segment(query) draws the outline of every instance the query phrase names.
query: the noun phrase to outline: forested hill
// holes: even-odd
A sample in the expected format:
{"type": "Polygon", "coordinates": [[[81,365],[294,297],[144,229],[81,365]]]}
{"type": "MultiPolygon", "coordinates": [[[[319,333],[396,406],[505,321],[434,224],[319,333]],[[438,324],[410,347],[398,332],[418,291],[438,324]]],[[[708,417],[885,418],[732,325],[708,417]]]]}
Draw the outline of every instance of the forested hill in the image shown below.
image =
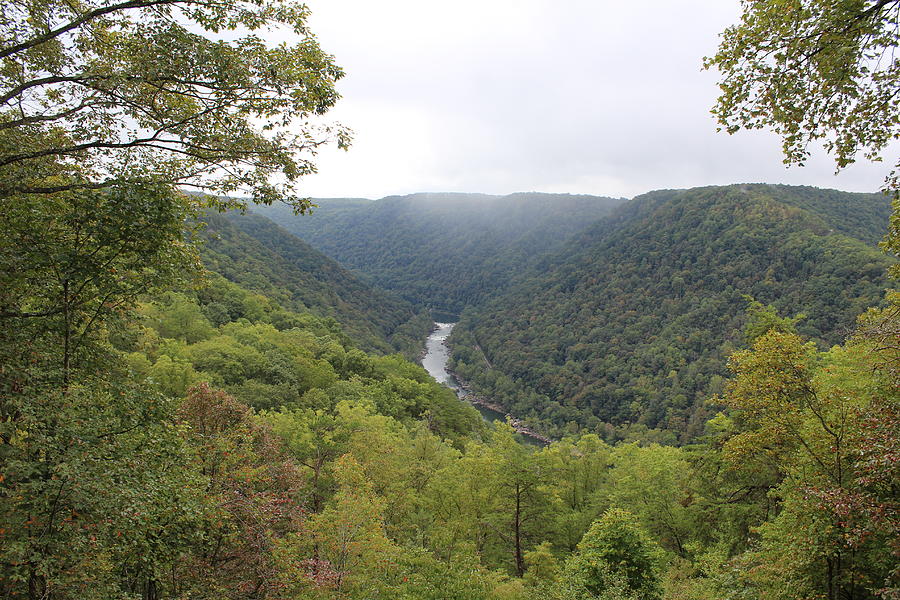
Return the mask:
{"type": "Polygon", "coordinates": [[[636,198],[574,239],[557,255],[543,259],[531,276],[482,309],[466,311],[453,339],[456,370],[486,395],[502,403],[516,415],[542,421],[552,429],[583,427],[603,432],[607,423],[636,423],[686,434],[696,433],[708,414],[704,400],[721,389],[727,355],[742,344],[748,295],[786,315],[805,313],[797,328],[824,347],[841,341],[858,314],[882,301],[888,259],[875,246],[887,222],[889,202],[881,196],[781,186],[737,185],[677,191],[658,191],[636,198]]]}
{"type": "Polygon", "coordinates": [[[371,201],[355,199],[335,199],[315,200],[319,206],[311,216],[295,216],[285,206],[259,207],[261,212],[347,267],[367,275],[376,283],[415,303],[458,313],[466,306],[483,302],[505,288],[516,273],[534,262],[540,254],[559,250],[568,238],[609,213],[626,200],[583,195],[525,193],[498,196],[477,194],[423,193],[371,201]]]}
{"type": "Polygon", "coordinates": [[[287,308],[337,320],[356,345],[365,350],[386,353],[400,351],[411,358],[417,355],[432,322],[425,312],[415,311],[409,303],[394,295],[367,284],[332,260],[266,218],[252,214],[242,215],[236,212],[221,214],[209,212],[203,217],[206,224],[202,255],[207,268],[247,288],[263,294],[287,308]]]}

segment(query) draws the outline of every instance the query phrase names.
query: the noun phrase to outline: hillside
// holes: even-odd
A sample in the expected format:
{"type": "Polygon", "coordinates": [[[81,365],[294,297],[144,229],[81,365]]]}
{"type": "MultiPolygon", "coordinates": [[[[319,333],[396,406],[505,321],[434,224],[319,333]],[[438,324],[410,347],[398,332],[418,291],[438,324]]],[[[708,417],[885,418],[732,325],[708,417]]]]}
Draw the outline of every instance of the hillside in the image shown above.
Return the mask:
{"type": "Polygon", "coordinates": [[[582,427],[608,433],[607,424],[633,423],[669,429],[684,436],[696,434],[710,413],[704,400],[721,390],[727,356],[742,344],[748,295],[789,315],[805,313],[798,330],[825,347],[841,341],[861,311],[880,302],[886,285],[884,274],[890,261],[873,246],[886,224],[890,204],[881,196],[780,186],[744,185],[655,192],[636,198],[571,241],[557,255],[544,258],[522,282],[487,306],[467,311],[453,335],[454,368],[481,393],[504,404],[513,414],[541,422],[555,432],[582,427]]]}
{"type": "MultiPolygon", "coordinates": [[[[840,220],[790,204],[785,190],[760,185],[652,193],[629,204],[523,274],[528,283],[485,309],[493,332],[519,334],[511,343],[480,337],[481,347],[456,343],[465,368],[504,400],[541,400],[540,393],[499,374],[523,354],[544,386],[565,385],[574,372],[586,382],[597,364],[619,377],[550,407],[555,417],[598,390],[642,421],[611,445],[571,419],[571,435],[542,447],[519,444],[508,424],[486,424],[474,409],[404,358],[364,353],[335,319],[287,309],[281,302],[329,312],[373,292],[263,218],[211,215],[206,260],[274,297],[206,272],[208,286],[196,287],[194,253],[183,251],[184,220],[178,211],[160,218],[170,233],[151,219],[121,227],[135,206],[101,194],[92,205],[37,202],[9,206],[44,218],[15,231],[0,248],[5,314],[0,314],[1,457],[0,511],[0,597],[61,599],[151,597],[307,599],[547,600],[602,598],[660,600],[779,597],[790,567],[805,598],[820,598],[847,573],[866,600],[896,581],[896,457],[900,456],[896,293],[891,308],[867,313],[865,330],[845,344],[820,352],[785,325],[753,329],[752,348],[731,354],[732,378],[716,401],[721,411],[689,446],[654,444],[672,433],[646,430],[661,405],[675,432],[680,414],[700,417],[700,397],[686,395],[716,368],[705,352],[741,343],[740,288],[791,306],[815,299],[804,329],[824,342],[839,335],[827,312],[850,310],[857,294],[876,293],[886,260],[868,245],[838,230],[840,220]],[[834,548],[848,549],[842,573],[826,576],[834,548]],[[127,282],[162,283],[129,300],[127,282]],[[345,282],[341,295],[330,295],[311,281],[345,282]],[[68,312],[35,311],[61,297],[68,312]],[[642,577],[633,584],[620,574],[636,565],[642,577]],[[481,377],[474,366],[488,356],[494,365],[481,377]],[[73,322],[84,342],[70,353],[73,322]],[[552,363],[556,337],[566,362],[552,363]],[[91,300],[68,301],[72,288],[91,300]],[[586,581],[591,568],[607,579],[586,581]],[[32,243],[47,231],[46,246],[32,243]]],[[[849,225],[865,236],[874,199],[845,195],[858,220],[849,225]]],[[[610,433],[594,414],[584,417],[594,432],[610,433]]]]}
{"type": "Polygon", "coordinates": [[[340,323],[344,331],[364,350],[385,353],[400,351],[412,358],[418,354],[431,322],[426,314],[415,311],[411,305],[398,297],[367,284],[332,260],[261,215],[232,213],[207,213],[204,218],[207,224],[203,234],[202,257],[207,268],[249,289],[264,294],[291,310],[309,312],[321,317],[332,317],[340,323]]]}
{"type": "Polygon", "coordinates": [[[352,199],[315,200],[319,206],[311,216],[295,216],[284,206],[260,207],[259,211],[348,268],[366,275],[375,283],[398,294],[415,304],[458,314],[467,305],[480,304],[507,287],[516,273],[534,262],[539,255],[560,249],[569,237],[610,212],[625,200],[582,195],[525,193],[500,196],[443,193],[388,197],[375,201],[352,199]]]}

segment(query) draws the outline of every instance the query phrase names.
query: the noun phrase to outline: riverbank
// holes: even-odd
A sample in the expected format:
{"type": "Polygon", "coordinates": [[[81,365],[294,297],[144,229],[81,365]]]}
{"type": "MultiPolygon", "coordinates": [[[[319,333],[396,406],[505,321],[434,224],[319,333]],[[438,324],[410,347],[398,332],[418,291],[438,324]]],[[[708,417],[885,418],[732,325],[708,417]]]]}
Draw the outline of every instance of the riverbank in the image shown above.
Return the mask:
{"type": "Polygon", "coordinates": [[[500,405],[480,397],[475,394],[470,385],[451,369],[447,368],[446,370],[455,380],[461,390],[465,392],[465,400],[474,405],[486,408],[505,416],[508,424],[518,433],[536,440],[544,444],[551,444],[553,440],[533,430],[521,420],[510,414],[500,405]]]}
{"type": "Polygon", "coordinates": [[[508,422],[517,433],[527,438],[527,443],[544,444],[549,444],[552,440],[532,429],[522,420],[510,414],[501,406],[475,394],[470,385],[447,367],[450,358],[451,348],[448,340],[456,323],[449,322],[435,322],[434,326],[426,341],[426,351],[420,362],[425,369],[435,380],[448,386],[455,392],[460,401],[467,402],[475,407],[488,422],[508,422]]]}

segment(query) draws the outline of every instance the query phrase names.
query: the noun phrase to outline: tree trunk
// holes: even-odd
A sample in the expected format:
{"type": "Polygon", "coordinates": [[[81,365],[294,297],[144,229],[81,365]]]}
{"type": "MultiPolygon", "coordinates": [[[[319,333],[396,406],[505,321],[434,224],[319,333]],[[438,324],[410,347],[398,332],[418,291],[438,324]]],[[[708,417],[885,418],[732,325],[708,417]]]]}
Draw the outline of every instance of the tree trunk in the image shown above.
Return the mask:
{"type": "Polygon", "coordinates": [[[68,389],[70,364],[71,360],[70,356],[71,352],[70,344],[71,332],[71,320],[69,300],[69,281],[64,279],[63,284],[64,327],[63,336],[63,350],[62,381],[64,390],[68,389]]]}
{"type": "Polygon", "coordinates": [[[514,528],[515,540],[515,558],[517,576],[522,577],[525,571],[521,543],[521,491],[520,484],[516,482],[515,501],[514,528]]]}

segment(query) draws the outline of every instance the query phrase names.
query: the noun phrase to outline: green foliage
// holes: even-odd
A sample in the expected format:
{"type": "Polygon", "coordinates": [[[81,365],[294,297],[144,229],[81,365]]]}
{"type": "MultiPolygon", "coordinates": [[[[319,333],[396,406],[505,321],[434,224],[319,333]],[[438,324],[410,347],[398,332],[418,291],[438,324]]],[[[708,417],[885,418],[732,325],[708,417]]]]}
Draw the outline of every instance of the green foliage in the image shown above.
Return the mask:
{"type": "Polygon", "coordinates": [[[495,431],[492,441],[496,474],[493,504],[495,513],[487,518],[500,531],[510,531],[504,537],[511,550],[514,572],[521,578],[525,572],[525,548],[548,533],[547,526],[553,505],[553,495],[545,480],[549,468],[544,454],[532,452],[530,448],[515,440],[512,428],[499,426],[495,431]]]}
{"type": "MultiPolygon", "coordinates": [[[[866,457],[871,455],[873,433],[890,462],[897,445],[894,434],[884,435],[894,425],[897,391],[872,368],[872,348],[867,342],[854,342],[822,354],[796,336],[772,331],[757,340],[752,349],[734,355],[730,364],[736,375],[722,400],[734,409],[741,428],[724,444],[723,455],[736,470],[757,469],[760,464],[772,464],[778,474],[772,493],[781,501],[781,511],[760,526],[760,547],[743,558],[752,568],[751,583],[777,598],[824,597],[872,597],[882,587],[896,589],[896,545],[889,541],[895,519],[875,517],[874,511],[886,510],[890,514],[897,501],[879,493],[865,473],[866,457]],[[875,418],[873,408],[881,413],[875,418]]],[[[882,478],[887,474],[876,467],[882,478]]]]}
{"type": "Polygon", "coordinates": [[[137,376],[170,394],[181,396],[193,384],[204,380],[223,387],[231,394],[257,409],[276,409],[283,406],[303,409],[332,411],[343,401],[363,402],[379,413],[407,423],[424,417],[431,429],[452,437],[479,430],[480,420],[476,411],[458,400],[451,391],[433,381],[422,368],[398,356],[372,356],[350,346],[346,337],[332,321],[284,311],[266,298],[214,277],[212,286],[195,292],[195,299],[186,293],[162,295],[159,301],[146,303],[140,308],[146,328],[143,335],[122,347],[128,354],[129,363],[138,366],[137,376]],[[220,320],[235,318],[213,328],[203,314],[210,314],[210,307],[221,307],[220,320]],[[272,322],[294,326],[280,330],[272,322]],[[169,339],[166,335],[178,335],[179,340],[169,339]]]}
{"type": "Polygon", "coordinates": [[[0,307],[0,318],[3,359],[10,364],[22,361],[30,345],[41,347],[40,360],[54,363],[55,377],[67,381],[72,371],[93,355],[91,348],[103,337],[102,326],[115,320],[134,305],[139,296],[158,286],[170,285],[197,271],[195,252],[181,241],[184,220],[189,213],[187,202],[182,196],[159,186],[145,186],[140,188],[57,193],[51,197],[34,195],[0,198],[0,307]]]}
{"type": "Polygon", "coordinates": [[[584,589],[583,598],[609,597],[610,589],[645,600],[661,598],[657,568],[657,553],[652,542],[641,530],[635,518],[629,512],[619,509],[611,509],[592,525],[578,546],[578,550],[567,562],[562,579],[570,578],[584,589]]]}
{"type": "MultiPolygon", "coordinates": [[[[177,358],[173,359],[167,355],[161,355],[144,374],[148,382],[155,386],[163,393],[171,397],[183,397],[191,386],[198,382],[201,377],[187,360],[177,358]]],[[[144,357],[144,355],[136,353],[136,356],[144,357]]]]}
{"type": "Polygon", "coordinates": [[[782,186],[746,185],[657,192],[637,198],[571,241],[565,251],[540,272],[534,272],[488,304],[467,311],[454,331],[452,368],[482,396],[490,398],[514,414],[557,434],[590,430],[612,441],[634,435],[641,441],[686,441],[701,433],[702,425],[711,414],[705,398],[722,391],[725,358],[744,341],[746,294],[789,315],[803,312],[807,317],[793,326],[825,347],[839,342],[863,308],[879,303],[886,282],[885,270],[891,262],[870,246],[839,232],[863,232],[866,240],[877,239],[891,208],[879,195],[861,195],[782,186]],[[832,211],[840,201],[860,212],[860,219],[842,228],[844,210],[832,211]],[[669,440],[650,428],[666,429],[669,440]],[[816,197],[823,203],[811,211],[816,197]]]}
{"type": "MultiPolygon", "coordinates": [[[[898,69],[894,55],[900,43],[900,4],[895,0],[864,1],[808,0],[766,0],[753,2],[743,1],[741,23],[725,30],[716,56],[705,59],[704,68],[716,68],[723,74],[719,86],[722,92],[713,111],[721,125],[731,134],[741,129],[771,128],[782,138],[785,163],[802,165],[811,153],[810,142],[820,142],[833,157],[839,170],[855,162],[860,153],[870,161],[883,161],[884,153],[900,135],[900,103],[897,99],[898,69]]],[[[897,231],[898,213],[896,203],[900,197],[900,161],[895,163],[882,188],[894,198],[895,207],[883,248],[894,256],[900,255],[900,236],[897,231]]],[[[896,265],[891,272],[898,275],[896,265]]]]}
{"type": "MultiPolygon", "coordinates": [[[[23,382],[6,374],[6,389],[18,389],[14,404],[4,403],[1,452],[11,468],[0,482],[0,535],[3,541],[4,593],[24,596],[49,589],[58,597],[172,596],[243,599],[252,589],[258,598],[547,598],[552,599],[749,598],[762,594],[789,599],[825,593],[829,562],[841,555],[841,566],[830,579],[835,587],[869,599],[874,586],[893,587],[895,493],[896,415],[890,349],[872,352],[876,333],[892,332],[891,307],[865,316],[867,337],[822,354],[794,334],[771,328],[731,360],[737,377],[725,386],[722,401],[731,411],[710,421],[702,444],[686,449],[634,443],[611,447],[594,434],[574,436],[540,449],[519,444],[507,426],[486,434],[477,413],[400,356],[372,356],[354,348],[333,322],[287,311],[265,297],[213,276],[209,288],[165,294],[140,306],[138,323],[118,325],[112,337],[119,349],[105,348],[116,384],[71,384],[65,393],[54,382],[41,395],[17,388],[23,382]],[[181,394],[196,381],[215,381],[259,409],[205,383],[189,388],[179,406],[164,394],[181,394]],[[25,525],[32,516],[38,525],[58,520],[49,537],[25,525]],[[73,493],[53,496],[61,484],[73,493]]],[[[769,309],[757,307],[765,322],[780,322],[769,309]]]]}
{"type": "Polygon", "coordinates": [[[534,586],[544,583],[552,583],[556,581],[559,573],[559,566],[557,560],[551,551],[551,544],[548,542],[544,542],[525,554],[524,561],[527,567],[527,571],[524,578],[529,585],[534,586]]]}
{"type": "Polygon", "coordinates": [[[418,194],[371,201],[347,199],[325,199],[316,201],[318,205],[310,219],[295,217],[282,207],[260,207],[259,212],[276,220],[284,227],[349,268],[367,275],[376,283],[417,305],[458,316],[465,306],[483,303],[508,286],[525,266],[538,263],[542,254],[560,249],[569,236],[607,214],[624,200],[589,196],[531,193],[498,197],[478,194],[418,194]]]}
{"type": "MultiPolygon", "coordinates": [[[[266,219],[257,215],[232,212],[222,215],[208,211],[203,217],[204,225],[202,253],[206,267],[247,288],[262,294],[288,309],[300,312],[310,312],[320,317],[333,317],[361,349],[382,353],[401,351],[411,360],[417,357],[432,321],[424,312],[416,313],[410,305],[389,293],[373,288],[300,240],[266,219]]],[[[225,316],[217,309],[218,320],[224,323],[225,316]]]]}
{"type": "Polygon", "coordinates": [[[766,306],[748,297],[749,305],[747,309],[748,321],[744,330],[745,342],[750,346],[759,338],[772,330],[782,333],[797,333],[796,326],[806,316],[801,314],[792,318],[780,317],[776,308],[770,305],[766,306]]]}
{"type": "Polygon", "coordinates": [[[543,450],[555,479],[554,492],[559,501],[554,518],[552,541],[556,547],[571,553],[602,508],[598,506],[598,498],[607,487],[612,449],[594,434],[587,434],[577,438],[567,438],[552,444],[543,450]]]}
{"type": "Polygon", "coordinates": [[[205,509],[202,476],[190,466],[192,454],[173,422],[175,404],[159,393],[126,382],[94,382],[69,386],[67,390],[28,387],[4,395],[0,417],[0,463],[4,464],[0,481],[0,593],[5,597],[103,598],[120,597],[124,590],[137,588],[163,575],[171,562],[199,540],[205,509]]]}
{"type": "Polygon", "coordinates": [[[765,0],[742,2],[743,12],[740,24],[725,29],[717,55],[705,60],[705,68],[717,68],[723,76],[720,85],[722,93],[713,111],[722,126],[731,134],[740,129],[772,128],[782,138],[786,162],[802,164],[810,154],[809,141],[822,141],[840,168],[850,165],[861,151],[868,160],[879,160],[887,145],[899,135],[896,91],[899,81],[893,54],[900,43],[897,26],[900,7],[896,1],[765,0]]]}
{"type": "MultiPolygon", "coordinates": [[[[206,263],[222,272],[195,289],[186,281],[198,264],[185,223],[202,203],[228,207],[242,201],[178,195],[173,183],[252,191],[255,200],[270,201],[278,195],[268,176],[280,172],[288,184],[314,168],[305,156],[329,135],[308,120],[332,107],[339,70],[305,29],[306,8],[290,3],[66,4],[52,2],[5,5],[0,13],[0,502],[0,595],[12,598],[235,598],[460,598],[731,598],[893,597],[898,589],[897,502],[897,306],[869,312],[855,340],[821,353],[814,343],[834,344],[855,314],[878,299],[885,261],[872,250],[888,206],[871,198],[810,189],[754,186],[650,194],[589,229],[584,228],[620,201],[536,195],[496,198],[456,195],[322,203],[321,221],[294,221],[345,252],[341,260],[431,308],[471,308],[456,342],[456,370],[522,417],[542,418],[570,437],[541,449],[518,444],[509,426],[487,427],[474,410],[401,356],[367,354],[418,347],[427,317],[392,296],[377,292],[258,216],[209,215],[206,263]],[[690,439],[704,430],[707,392],[718,392],[726,411],[706,424],[703,441],[681,450],[652,443],[690,439]],[[281,24],[300,36],[298,44],[269,47],[258,33],[281,24]],[[748,326],[740,312],[743,293],[759,298],[748,326]],[[719,363],[729,353],[735,377],[726,384],[719,363]],[[809,314],[803,322],[778,317],[774,309],[809,314]],[[733,354],[744,328],[752,348],[733,354]],[[598,435],[640,442],[609,446],[598,435]]],[[[877,26],[897,2],[879,2],[864,16],[877,26]]],[[[878,152],[878,127],[863,141],[878,152]]],[[[831,45],[822,52],[823,66],[834,67],[831,45]]]]}
{"type": "Polygon", "coordinates": [[[199,305],[183,295],[169,292],[157,302],[149,306],[145,312],[154,329],[158,331],[161,337],[177,339],[192,344],[207,339],[213,335],[215,331],[210,323],[203,314],[199,305]]]}
{"type": "Polygon", "coordinates": [[[685,452],[677,448],[652,445],[643,449],[634,444],[621,444],[615,448],[611,457],[612,467],[608,476],[607,491],[602,499],[608,505],[631,511],[658,544],[666,550],[683,557],[688,555],[691,541],[703,527],[691,505],[693,491],[688,479],[691,469],[685,452]]]}
{"type": "Polygon", "coordinates": [[[224,193],[238,189],[250,189],[256,202],[292,197],[299,209],[309,204],[293,197],[292,183],[314,170],[310,151],[334,137],[344,147],[349,139],[345,129],[318,125],[313,118],[328,111],[338,99],[335,83],[343,74],[306,26],[307,7],[288,0],[271,2],[230,0],[211,4],[189,0],[174,5],[163,0],[119,4],[98,0],[74,4],[55,0],[28,2],[15,0],[4,5],[0,27],[0,196],[115,187],[126,189],[183,183],[224,193]],[[264,42],[266,31],[280,27],[294,36],[278,46],[264,42]],[[278,185],[271,178],[277,173],[283,180],[278,185]]]}
{"type": "Polygon", "coordinates": [[[201,598],[245,598],[248,590],[256,590],[259,598],[278,597],[281,587],[271,548],[298,528],[298,518],[303,512],[302,491],[298,469],[285,455],[276,437],[264,426],[253,420],[251,409],[223,392],[202,384],[191,389],[179,407],[177,417],[184,428],[184,437],[194,451],[194,459],[189,467],[202,473],[206,484],[203,495],[207,508],[207,518],[201,525],[199,542],[171,566],[168,576],[157,584],[160,593],[201,598]]]}
{"type": "Polygon", "coordinates": [[[350,571],[357,577],[378,576],[378,571],[387,570],[391,543],[385,535],[383,522],[384,500],[373,493],[371,482],[366,479],[360,465],[350,456],[344,456],[337,460],[334,466],[337,485],[337,491],[328,506],[312,520],[309,525],[312,535],[312,543],[316,545],[320,556],[329,562],[338,574],[337,589],[345,585],[342,574],[350,571]]]}

